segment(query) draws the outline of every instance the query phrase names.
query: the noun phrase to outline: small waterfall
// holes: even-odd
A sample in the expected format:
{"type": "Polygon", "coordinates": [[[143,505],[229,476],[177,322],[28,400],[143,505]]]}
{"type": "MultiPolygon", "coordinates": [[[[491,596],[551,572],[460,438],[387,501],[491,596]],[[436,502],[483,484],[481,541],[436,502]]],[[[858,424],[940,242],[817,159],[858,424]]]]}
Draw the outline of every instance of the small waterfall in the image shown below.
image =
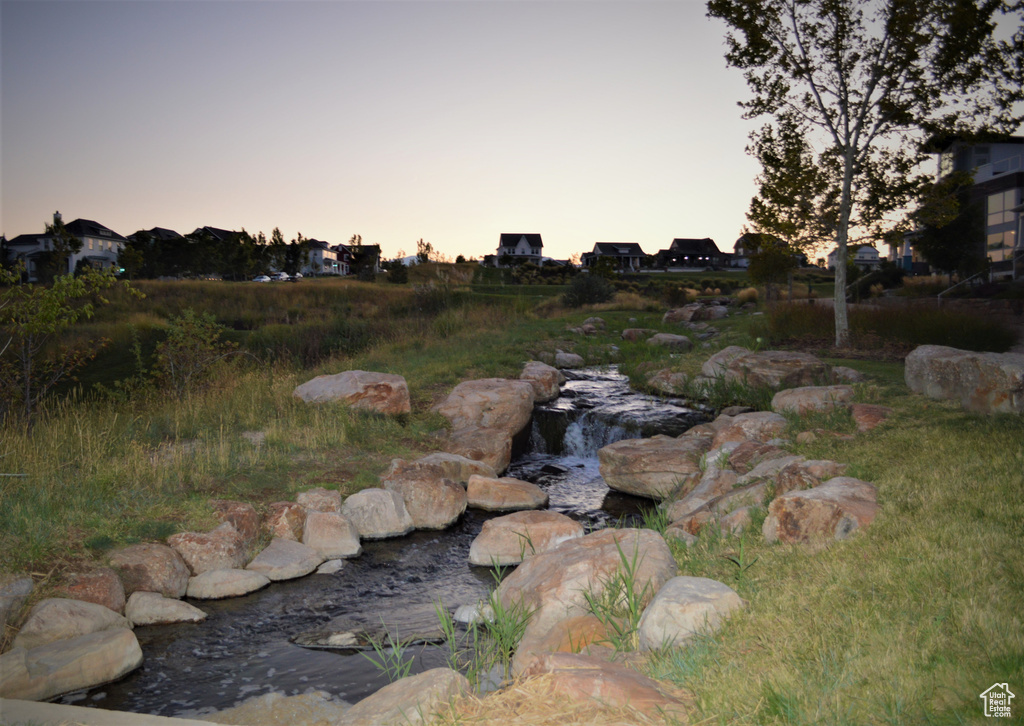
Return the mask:
{"type": "Polygon", "coordinates": [[[619,424],[610,424],[602,420],[591,411],[587,411],[578,419],[570,423],[566,429],[563,440],[563,453],[567,456],[582,458],[593,458],[597,456],[598,450],[610,444],[623,439],[636,437],[638,432],[619,424]]]}

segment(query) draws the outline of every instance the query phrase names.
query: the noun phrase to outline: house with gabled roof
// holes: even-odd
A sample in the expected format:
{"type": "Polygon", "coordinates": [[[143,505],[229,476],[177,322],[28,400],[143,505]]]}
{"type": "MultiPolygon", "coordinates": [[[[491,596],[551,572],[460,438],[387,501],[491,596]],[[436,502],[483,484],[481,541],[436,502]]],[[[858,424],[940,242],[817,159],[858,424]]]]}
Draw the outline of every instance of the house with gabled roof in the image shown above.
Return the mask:
{"type": "Polygon", "coordinates": [[[605,243],[595,243],[593,250],[582,255],[581,260],[583,267],[592,267],[601,259],[611,259],[616,270],[624,272],[632,272],[639,271],[646,255],[638,243],[605,243]]]}
{"type": "Polygon", "coordinates": [[[502,233],[499,238],[499,244],[497,250],[496,261],[497,265],[517,264],[525,262],[530,262],[540,265],[542,261],[543,244],[541,235],[536,233],[502,233]]]}
{"type": "Polygon", "coordinates": [[[314,239],[305,239],[306,248],[302,264],[299,271],[304,275],[338,275],[347,274],[347,264],[343,273],[342,264],[339,260],[338,252],[326,242],[314,239]]]}
{"type": "Polygon", "coordinates": [[[699,268],[716,267],[725,263],[727,256],[722,253],[712,238],[675,238],[667,249],[659,251],[656,256],[656,265],[661,268],[675,267],[688,268],[699,268]]]}
{"type": "MultiPolygon", "coordinates": [[[[127,239],[104,225],[94,221],[80,218],[65,225],[66,231],[82,243],[80,249],[69,255],[64,269],[55,271],[60,275],[72,274],[81,263],[87,264],[97,269],[117,268],[117,258],[127,239]]],[[[20,235],[8,241],[6,246],[9,261],[23,261],[30,282],[38,281],[41,271],[40,267],[48,254],[54,250],[54,236],[45,232],[41,234],[30,234],[20,235]]],[[[61,216],[58,212],[53,215],[55,224],[61,221],[61,216]]]]}

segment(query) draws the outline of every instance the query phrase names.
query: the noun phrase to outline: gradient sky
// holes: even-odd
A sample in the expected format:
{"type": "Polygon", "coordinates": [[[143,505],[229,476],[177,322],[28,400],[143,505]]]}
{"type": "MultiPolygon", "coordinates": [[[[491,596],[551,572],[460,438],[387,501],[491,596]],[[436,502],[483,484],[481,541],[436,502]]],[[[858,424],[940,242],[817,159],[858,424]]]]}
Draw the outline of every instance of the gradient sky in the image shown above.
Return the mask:
{"type": "Polygon", "coordinates": [[[130,2],[2,1],[0,13],[0,163],[0,231],[8,236],[41,231],[54,212],[95,220],[124,235],[159,225],[187,233],[202,225],[266,233],[279,226],[287,240],[300,233],[336,244],[360,233],[365,243],[380,243],[386,256],[413,252],[420,237],[448,256],[493,254],[501,232],[540,232],[548,256],[560,258],[590,250],[596,241],[637,242],[650,254],[668,246],[674,237],[711,237],[729,252],[744,223],[758,167],[743,151],[753,123],[742,121],[736,102],[750,95],[740,74],[724,65],[724,25],[706,18],[703,1],[645,2],[456,1],[260,2],[137,0],[130,2]]]}

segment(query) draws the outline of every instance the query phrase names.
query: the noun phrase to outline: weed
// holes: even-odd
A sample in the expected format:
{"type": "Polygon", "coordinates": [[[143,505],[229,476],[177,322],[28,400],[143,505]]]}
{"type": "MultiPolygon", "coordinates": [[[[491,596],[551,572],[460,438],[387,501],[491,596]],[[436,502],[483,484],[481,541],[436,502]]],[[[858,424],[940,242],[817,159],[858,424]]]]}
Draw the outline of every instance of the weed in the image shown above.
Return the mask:
{"type": "Polygon", "coordinates": [[[610,644],[619,652],[636,650],[638,643],[638,626],[646,603],[652,594],[650,582],[645,583],[643,588],[638,588],[638,572],[642,559],[639,553],[639,540],[635,540],[633,554],[628,558],[616,540],[616,546],[620,561],[620,567],[615,574],[601,581],[597,593],[592,589],[584,592],[588,610],[599,619],[609,636],[610,644]]]}
{"type": "Polygon", "coordinates": [[[667,508],[657,507],[645,507],[641,509],[641,527],[656,531],[663,535],[671,522],[667,508]]]}
{"type": "MultiPolygon", "coordinates": [[[[414,656],[407,656],[408,645],[389,631],[385,626],[386,634],[378,638],[371,638],[372,653],[362,651],[359,653],[387,676],[389,682],[394,682],[409,675],[414,660],[414,656]]],[[[385,624],[382,617],[381,624],[385,624]]]]}

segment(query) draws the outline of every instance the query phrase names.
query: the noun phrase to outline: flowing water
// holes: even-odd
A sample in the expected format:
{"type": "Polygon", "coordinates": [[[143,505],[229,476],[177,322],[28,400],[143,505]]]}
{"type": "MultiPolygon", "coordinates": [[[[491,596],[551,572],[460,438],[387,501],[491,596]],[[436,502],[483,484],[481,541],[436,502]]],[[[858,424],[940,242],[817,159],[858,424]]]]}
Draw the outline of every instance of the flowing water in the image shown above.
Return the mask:
{"type": "MultiPolygon", "coordinates": [[[[387,684],[387,680],[360,652],[305,648],[291,641],[345,619],[370,626],[382,620],[390,627],[419,628],[438,602],[450,610],[483,599],[494,583],[491,570],[468,565],[468,548],[485,520],[496,515],[469,509],[454,527],[444,531],[417,531],[403,538],[365,543],[362,556],[348,561],[336,575],[315,575],[279,583],[242,598],[193,602],[210,615],[204,623],[140,627],[135,631],[146,657],[142,667],[119,682],[65,696],[61,702],[166,716],[197,717],[272,691],[293,695],[321,690],[352,704],[387,684]]],[[[614,441],[659,433],[675,435],[709,418],[705,412],[686,407],[683,401],[646,396],[630,391],[627,379],[612,367],[571,372],[558,400],[536,407],[532,431],[524,452],[518,454],[506,475],[535,482],[549,493],[551,510],[566,514],[593,529],[635,516],[646,501],[609,490],[599,475],[597,450],[614,441]]],[[[445,665],[445,651],[441,646],[411,646],[416,656],[412,672],[445,665]]]]}

